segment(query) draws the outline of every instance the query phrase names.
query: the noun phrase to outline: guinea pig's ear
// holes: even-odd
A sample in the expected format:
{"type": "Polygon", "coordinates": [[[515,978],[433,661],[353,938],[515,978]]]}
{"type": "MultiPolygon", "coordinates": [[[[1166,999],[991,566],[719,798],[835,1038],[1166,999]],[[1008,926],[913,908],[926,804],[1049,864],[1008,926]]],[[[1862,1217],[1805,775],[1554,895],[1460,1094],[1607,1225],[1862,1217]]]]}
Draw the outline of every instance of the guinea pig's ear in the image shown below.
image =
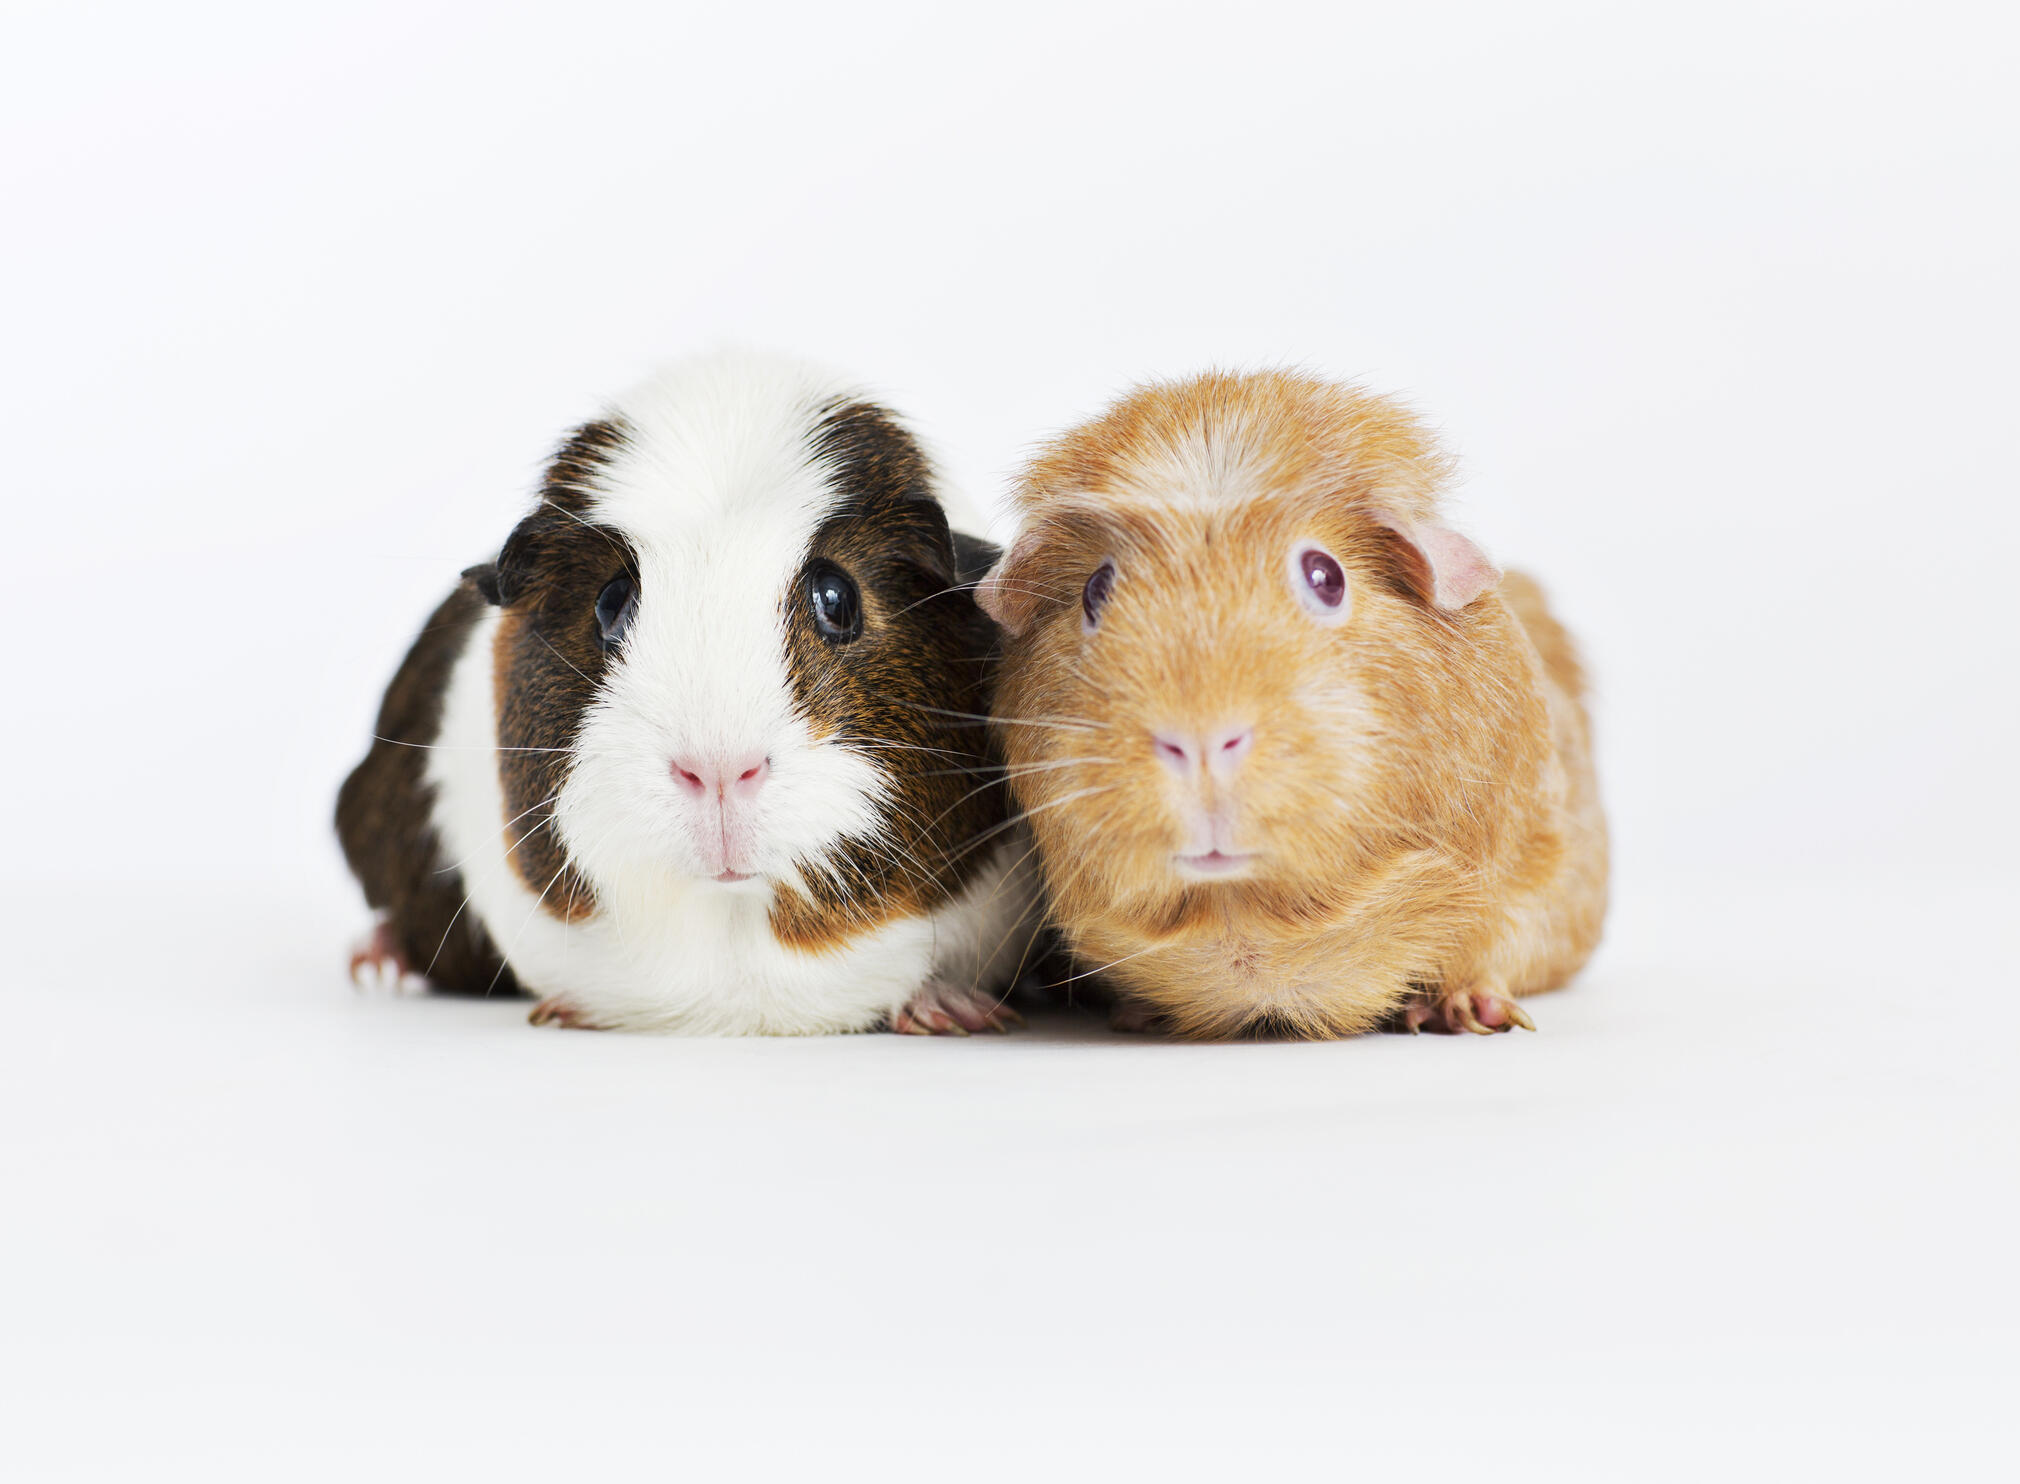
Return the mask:
{"type": "Polygon", "coordinates": [[[1392,538],[1388,544],[1400,581],[1419,600],[1451,613],[1461,610],[1498,585],[1503,574],[1472,540],[1457,531],[1436,522],[1419,522],[1384,512],[1375,517],[1392,538]]]}
{"type": "Polygon", "coordinates": [[[468,568],[462,575],[471,580],[486,601],[497,606],[510,606],[519,598],[525,586],[527,568],[545,540],[562,522],[544,503],[521,520],[508,537],[495,561],[468,568]]]}
{"type": "Polygon", "coordinates": [[[912,562],[946,587],[954,587],[958,581],[958,544],[943,508],[938,499],[926,498],[906,502],[914,518],[896,523],[907,555],[912,562]]]}
{"type": "Polygon", "coordinates": [[[471,582],[487,603],[497,606],[502,604],[497,563],[482,563],[467,568],[461,573],[462,578],[471,582]]]}
{"type": "Polygon", "coordinates": [[[1021,535],[990,569],[974,590],[975,601],[984,612],[1013,637],[1021,635],[1029,625],[1039,602],[1040,595],[1030,578],[1030,568],[1041,544],[1036,531],[1021,535]]]}

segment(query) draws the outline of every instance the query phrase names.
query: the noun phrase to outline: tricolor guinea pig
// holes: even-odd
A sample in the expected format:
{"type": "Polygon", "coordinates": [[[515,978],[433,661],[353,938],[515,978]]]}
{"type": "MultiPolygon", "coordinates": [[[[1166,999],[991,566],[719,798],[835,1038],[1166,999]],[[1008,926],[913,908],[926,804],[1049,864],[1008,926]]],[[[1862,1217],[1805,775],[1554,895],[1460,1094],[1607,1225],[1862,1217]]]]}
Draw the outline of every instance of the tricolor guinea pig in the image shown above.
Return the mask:
{"type": "Polygon", "coordinates": [[[380,923],[352,965],[467,992],[532,992],[536,1023],[697,1033],[958,1032],[1003,1027],[1016,1017],[1001,1002],[1018,965],[1012,930],[1033,899],[1016,877],[1005,795],[986,725],[996,633],[971,594],[994,549],[951,532],[928,460],[897,418],[845,383],[790,361],[720,354],[676,366],[641,385],[567,439],[495,562],[473,569],[429,620],[388,689],[371,748],[338,797],[337,832],[380,923]]]}
{"type": "Polygon", "coordinates": [[[1014,490],[1022,532],[976,593],[1007,633],[995,708],[1013,789],[1034,833],[1054,921],[1071,952],[1119,995],[1119,1020],[1205,1038],[1260,1032],[1330,1038],[1384,1026],[1484,1032],[1531,1024],[1516,998],[1564,984],[1596,946],[1606,905],[1607,844],[1575,651],[1530,580],[1501,573],[1438,513],[1450,466],[1422,425],[1392,401],[1300,374],[1272,372],[1146,386],[1039,452],[1014,490]]]}

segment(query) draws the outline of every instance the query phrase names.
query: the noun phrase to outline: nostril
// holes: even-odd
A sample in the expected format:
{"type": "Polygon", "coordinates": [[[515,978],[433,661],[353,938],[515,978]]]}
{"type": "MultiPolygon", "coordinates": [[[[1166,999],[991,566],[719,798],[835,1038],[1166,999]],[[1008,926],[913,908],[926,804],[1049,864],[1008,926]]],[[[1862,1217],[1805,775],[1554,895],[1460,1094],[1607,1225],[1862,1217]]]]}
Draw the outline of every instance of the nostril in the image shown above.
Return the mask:
{"type": "Polygon", "coordinates": [[[1241,763],[1252,749],[1254,734],[1252,726],[1238,725],[1221,729],[1209,739],[1210,755],[1217,771],[1227,775],[1241,763]]]}
{"type": "Polygon", "coordinates": [[[716,795],[731,794],[747,797],[756,792],[770,775],[769,756],[748,753],[741,756],[672,758],[669,764],[671,775],[685,791],[697,795],[716,795]]]}
{"type": "Polygon", "coordinates": [[[1152,734],[1153,749],[1157,756],[1168,765],[1181,770],[1188,770],[1197,751],[1190,738],[1174,732],[1156,732],[1152,734]]]}

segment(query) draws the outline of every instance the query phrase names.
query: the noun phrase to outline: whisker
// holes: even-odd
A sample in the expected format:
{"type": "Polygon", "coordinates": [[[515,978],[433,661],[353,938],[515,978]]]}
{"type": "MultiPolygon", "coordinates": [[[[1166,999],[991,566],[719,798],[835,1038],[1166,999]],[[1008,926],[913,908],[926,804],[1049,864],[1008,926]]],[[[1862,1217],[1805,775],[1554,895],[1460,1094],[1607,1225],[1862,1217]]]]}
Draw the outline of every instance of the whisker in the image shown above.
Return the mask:
{"type": "Polygon", "coordinates": [[[910,604],[891,615],[891,621],[901,618],[915,609],[928,603],[949,595],[962,592],[972,592],[977,584],[973,583],[958,583],[953,586],[942,589],[910,604]]]}
{"type": "Polygon", "coordinates": [[[1155,951],[1165,945],[1154,943],[1133,953],[1124,955],[1107,963],[1058,981],[1059,986],[1068,984],[1103,973],[1144,954],[1155,951]]]}
{"type": "Polygon", "coordinates": [[[446,926],[437,948],[422,973],[424,979],[430,978],[437,963],[457,922],[471,901],[472,893],[466,891],[461,902],[446,926]]]}
{"type": "MultiPolygon", "coordinates": [[[[867,751],[911,751],[958,757],[975,757],[979,759],[981,755],[959,749],[941,748],[902,742],[889,739],[852,738],[835,743],[840,748],[867,751]]],[[[978,761],[977,769],[985,765],[978,761]]]]}
{"type": "MultiPolygon", "coordinates": [[[[1042,871],[1033,903],[1046,909],[1028,936],[1020,957],[1017,977],[1021,977],[1032,950],[1047,927],[1058,927],[1051,910],[1053,903],[1079,885],[1080,881],[1104,858],[1097,854],[1089,854],[1057,890],[1052,890],[1042,878],[1042,871]]],[[[1093,833],[1097,838],[1104,833],[1109,822],[1117,816],[1118,811],[1109,809],[1097,816],[1093,833]]],[[[1015,923],[995,951],[1000,952],[1001,947],[1016,930],[1015,923]]],[[[1034,841],[1033,854],[1038,849],[1034,841]]]]}
{"type": "Polygon", "coordinates": [[[960,851],[947,857],[949,867],[995,836],[1025,820],[1051,809],[1088,797],[1113,790],[1114,785],[1097,785],[1046,802],[1033,809],[1027,810],[979,832],[965,843],[960,851]]]}
{"type": "Polygon", "coordinates": [[[528,623],[527,628],[537,638],[557,657],[581,678],[593,687],[598,683],[584,673],[543,634],[534,626],[528,623]]]}
{"type": "Polygon", "coordinates": [[[585,528],[602,537],[620,557],[624,558],[628,568],[632,556],[615,539],[608,530],[589,521],[549,497],[543,497],[541,503],[574,520],[585,528]]]}
{"type": "Polygon", "coordinates": [[[448,744],[412,742],[374,734],[373,741],[423,750],[458,750],[504,752],[567,753],[576,750],[568,747],[523,747],[487,746],[480,744],[448,744]]]}
{"type": "MultiPolygon", "coordinates": [[[[511,826],[536,810],[554,803],[560,797],[558,792],[505,821],[503,828],[509,830],[511,826]]],[[[443,875],[459,871],[489,847],[484,846],[451,865],[439,868],[434,874],[443,875]]],[[[505,852],[506,858],[538,829],[537,825],[520,835],[519,839],[505,852]]]]}
{"type": "Polygon", "coordinates": [[[985,714],[947,709],[890,698],[896,704],[933,714],[985,724],[1046,726],[1065,729],[1097,730],[1096,724],[1078,719],[1048,719],[993,717],[985,714]]]}
{"type": "Polygon", "coordinates": [[[569,868],[570,863],[564,859],[563,864],[554,874],[535,900],[534,904],[516,932],[509,949],[501,950],[501,963],[484,991],[487,998],[496,987],[520,941],[544,902],[546,896],[553,886],[569,868]]]}

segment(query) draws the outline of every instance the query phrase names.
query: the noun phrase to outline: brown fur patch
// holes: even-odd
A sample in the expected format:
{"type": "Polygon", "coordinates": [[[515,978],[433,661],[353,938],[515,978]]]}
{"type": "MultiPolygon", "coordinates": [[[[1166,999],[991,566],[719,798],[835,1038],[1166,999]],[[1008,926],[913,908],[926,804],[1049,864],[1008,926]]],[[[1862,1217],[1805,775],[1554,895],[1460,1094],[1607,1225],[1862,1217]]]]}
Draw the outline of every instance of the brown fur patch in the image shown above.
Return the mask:
{"type": "Polygon", "coordinates": [[[501,617],[493,640],[494,686],[498,702],[499,772],[506,809],[501,825],[507,858],[522,882],[538,896],[541,909],[564,921],[578,922],[595,912],[594,891],[568,861],[553,812],[568,771],[568,753],[580,715],[595,687],[587,671],[577,669],[582,653],[568,654],[555,639],[567,640],[566,624],[542,623],[522,609],[508,609],[501,617]]]}
{"type": "Polygon", "coordinates": [[[830,466],[838,500],[811,540],[806,566],[784,599],[788,667],[797,701],[816,735],[861,748],[891,781],[877,840],[849,843],[803,869],[807,893],[781,891],[771,914],[772,931],[781,943],[806,952],[826,952],[895,918],[930,912],[967,884],[992,855],[988,845],[1005,821],[1006,795],[984,721],[991,699],[995,628],[973,603],[976,557],[994,554],[971,549],[964,565],[933,490],[930,468],[913,439],[882,408],[854,401],[831,408],[814,436],[814,457],[830,466]],[[805,593],[806,572],[821,561],[841,567],[858,585],[864,612],[863,633],[851,642],[831,643],[815,627],[805,593]]]}
{"type": "Polygon", "coordinates": [[[621,423],[606,421],[584,425],[562,445],[543,480],[540,502],[507,539],[495,569],[494,586],[503,610],[493,643],[500,774],[505,803],[501,827],[512,868],[540,900],[542,910],[564,921],[580,921],[596,911],[595,890],[569,862],[552,812],[569,769],[570,753],[583,713],[594,700],[606,663],[594,611],[598,595],[615,576],[636,574],[636,558],[618,533],[585,520],[594,478],[624,445],[627,434],[621,423]]]}
{"type": "Polygon", "coordinates": [[[369,905],[385,914],[387,930],[404,961],[439,987],[464,993],[516,993],[516,984],[474,913],[465,910],[463,878],[443,858],[431,821],[433,791],[426,778],[428,749],[437,741],[448,678],[485,606],[472,583],[466,582],[455,590],[427,621],[389,685],[376,720],[374,744],[340,789],[335,824],[349,866],[363,887],[369,905]]]}
{"type": "Polygon", "coordinates": [[[1425,575],[1390,520],[1431,521],[1448,462],[1416,420],[1394,403],[1301,375],[1244,376],[1215,375],[1141,390],[1039,454],[1016,491],[1027,529],[997,580],[1024,605],[1027,627],[1006,645],[998,727],[1018,800],[1029,813],[1057,921],[1074,952],[1187,1035],[1231,1035],[1259,1027],[1311,1036],[1350,1034],[1377,1025],[1426,985],[1524,993],[1561,984],[1596,943],[1605,897],[1605,840],[1568,639],[1540,616],[1537,641],[1497,592],[1449,614],[1426,602],[1425,575]],[[1173,871],[1186,797],[1234,813],[1242,848],[1259,854],[1246,879],[1188,882],[1173,871]],[[1237,720],[1254,726],[1254,746],[1233,782],[1178,783],[1153,752],[1153,729],[1208,729],[1237,720]],[[1344,623],[1322,626],[1301,608],[1287,574],[1291,549],[1315,541],[1342,562],[1353,607],[1344,623]],[[1082,634],[1080,586],[1104,559],[1118,564],[1113,595],[1094,635],[1082,634]]]}

